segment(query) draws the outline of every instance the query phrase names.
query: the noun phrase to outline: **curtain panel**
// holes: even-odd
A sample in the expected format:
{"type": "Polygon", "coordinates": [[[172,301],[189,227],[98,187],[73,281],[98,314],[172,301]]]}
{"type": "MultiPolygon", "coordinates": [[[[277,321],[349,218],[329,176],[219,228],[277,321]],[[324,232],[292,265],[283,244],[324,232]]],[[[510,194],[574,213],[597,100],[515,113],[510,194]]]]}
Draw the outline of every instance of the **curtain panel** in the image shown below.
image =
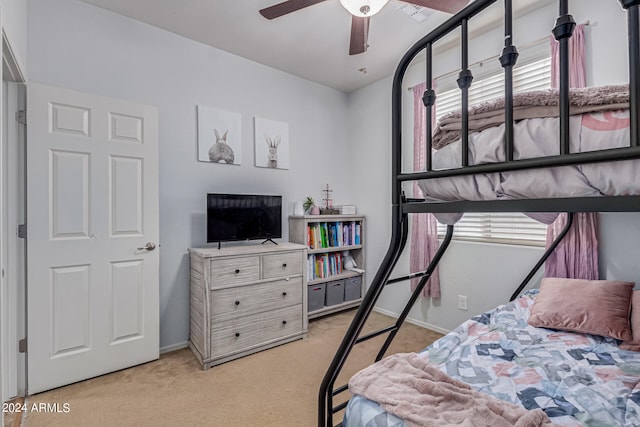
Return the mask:
{"type": "MultiPolygon", "coordinates": [[[[575,213],[573,223],[568,233],[545,263],[545,277],[562,277],[594,280],[599,278],[598,263],[597,212],[575,213]]],[[[584,28],[584,24],[577,25],[569,42],[569,56],[570,64],[569,73],[570,87],[586,87],[586,54],[584,28]]],[[[559,88],[559,43],[551,36],[551,80],[552,88],[559,88]]],[[[547,248],[559,234],[567,221],[567,213],[562,213],[556,221],[548,226],[546,243],[547,248]]]]}
{"type": "MultiPolygon", "coordinates": [[[[410,272],[417,272],[424,271],[437,251],[438,247],[437,221],[432,214],[420,213],[412,215],[410,257],[410,272]]],[[[414,125],[413,129],[414,143],[413,156],[414,154],[413,171],[423,171],[426,167],[426,152],[425,141],[426,119],[426,109],[422,101],[422,97],[426,87],[425,82],[413,86],[414,106],[414,125]]],[[[436,268],[422,291],[424,297],[440,298],[439,266],[436,268]]],[[[416,181],[413,185],[413,195],[417,198],[424,197],[416,181]]],[[[421,278],[411,279],[411,290],[415,290],[421,278]]]]}

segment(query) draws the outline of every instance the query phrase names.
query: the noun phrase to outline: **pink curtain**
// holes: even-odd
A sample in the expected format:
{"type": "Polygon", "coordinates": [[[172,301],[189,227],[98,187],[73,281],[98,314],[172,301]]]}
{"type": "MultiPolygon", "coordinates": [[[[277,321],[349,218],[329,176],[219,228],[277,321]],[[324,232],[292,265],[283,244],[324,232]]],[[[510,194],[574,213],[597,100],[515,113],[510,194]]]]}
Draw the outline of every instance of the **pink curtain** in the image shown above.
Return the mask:
{"type": "MultiPolygon", "coordinates": [[[[545,263],[545,277],[561,277],[594,280],[599,279],[598,262],[597,213],[575,213],[572,225],[567,234],[545,263]]],[[[551,242],[561,231],[567,222],[567,214],[562,214],[556,221],[547,227],[547,247],[551,242]]]]}
{"type": "MultiPolygon", "coordinates": [[[[570,230],[545,263],[545,277],[561,277],[585,279],[599,279],[598,264],[597,213],[576,213],[570,230]]],[[[569,44],[570,67],[569,72],[570,87],[586,87],[586,71],[584,25],[577,25],[571,38],[569,44]]],[[[551,36],[551,83],[553,88],[557,88],[559,84],[559,43],[551,36]]],[[[547,229],[546,245],[548,247],[558,235],[566,223],[568,214],[563,213],[547,229]]]]}
{"type": "MultiPolygon", "coordinates": [[[[412,215],[411,241],[410,252],[410,272],[424,271],[438,249],[437,224],[435,217],[431,214],[422,213],[412,215]]],[[[420,83],[413,87],[414,101],[414,171],[425,171],[426,163],[425,131],[426,125],[426,110],[422,101],[422,97],[426,87],[426,83],[420,83]]],[[[440,298],[439,268],[437,266],[422,292],[423,297],[440,298]]],[[[413,187],[414,197],[423,197],[422,192],[415,181],[413,187]]],[[[411,290],[415,290],[421,278],[411,280],[411,290]]]]}
{"type": "MultiPolygon", "coordinates": [[[[574,32],[569,41],[569,58],[570,66],[569,77],[570,87],[575,88],[585,87],[587,83],[586,78],[585,38],[584,33],[584,24],[580,24],[575,27],[574,32]]],[[[551,50],[551,88],[558,88],[559,84],[559,44],[552,35],[550,36],[551,50]]]]}

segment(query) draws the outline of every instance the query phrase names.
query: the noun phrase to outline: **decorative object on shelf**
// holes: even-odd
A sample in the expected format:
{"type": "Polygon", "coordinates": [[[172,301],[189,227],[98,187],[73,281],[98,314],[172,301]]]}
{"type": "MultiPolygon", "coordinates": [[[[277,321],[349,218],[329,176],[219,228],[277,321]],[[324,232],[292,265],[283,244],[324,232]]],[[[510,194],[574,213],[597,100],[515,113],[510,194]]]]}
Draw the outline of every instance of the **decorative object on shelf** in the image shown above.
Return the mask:
{"type": "Polygon", "coordinates": [[[289,169],[289,129],[287,123],[281,122],[255,117],[254,122],[255,166],[276,169],[289,169]]]}
{"type": "Polygon", "coordinates": [[[198,160],[204,162],[228,164],[233,164],[237,165],[241,164],[241,115],[233,112],[218,110],[198,104],[197,109],[198,149],[198,160]]]}
{"type": "Polygon", "coordinates": [[[346,250],[348,251],[343,251],[343,266],[345,270],[355,271],[356,272],[360,273],[364,273],[364,270],[358,267],[355,261],[350,252],[350,251],[346,250]]]}
{"type": "Polygon", "coordinates": [[[297,216],[301,216],[304,215],[305,211],[305,209],[303,205],[305,203],[302,201],[296,201],[294,202],[293,215],[297,216]]]}
{"type": "Polygon", "coordinates": [[[314,199],[310,196],[309,197],[308,195],[303,204],[304,212],[310,214],[311,214],[311,210],[312,210],[315,206],[316,208],[314,199]]]}
{"type": "Polygon", "coordinates": [[[356,206],[354,205],[343,205],[339,206],[336,206],[336,207],[341,215],[355,215],[356,213],[356,206]]]}
{"type": "Polygon", "coordinates": [[[334,191],[329,188],[329,184],[326,184],[326,188],[322,190],[324,196],[323,199],[325,203],[324,207],[320,209],[320,213],[324,215],[334,215],[339,214],[339,210],[332,207],[333,201],[331,195],[331,193],[334,191]]]}
{"type": "Polygon", "coordinates": [[[347,251],[343,251],[344,267],[345,269],[350,270],[356,267],[357,267],[355,261],[351,255],[350,251],[346,250],[347,251]]]}

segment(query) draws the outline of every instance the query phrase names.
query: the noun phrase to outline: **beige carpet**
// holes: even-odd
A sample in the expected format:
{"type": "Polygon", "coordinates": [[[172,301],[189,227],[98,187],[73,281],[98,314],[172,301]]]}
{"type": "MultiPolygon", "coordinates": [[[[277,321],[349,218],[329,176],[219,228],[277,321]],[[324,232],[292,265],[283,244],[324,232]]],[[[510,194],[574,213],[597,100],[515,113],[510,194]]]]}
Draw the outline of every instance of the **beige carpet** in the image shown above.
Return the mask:
{"type": "MultiPolygon", "coordinates": [[[[42,402],[50,404],[68,405],[69,413],[28,413],[22,424],[28,426],[299,426],[314,427],[317,423],[317,399],[319,384],[355,311],[350,311],[310,321],[308,338],[287,344],[202,371],[196,359],[188,349],[164,354],[156,361],[47,392],[27,397],[27,407],[42,402]]],[[[406,323],[396,338],[389,352],[419,351],[441,335],[435,332],[406,323]]],[[[356,346],[336,386],[345,384],[349,376],[372,362],[384,337],[377,338],[356,346]]],[[[374,312],[368,322],[367,331],[379,329],[393,324],[393,319],[374,312]]]]}

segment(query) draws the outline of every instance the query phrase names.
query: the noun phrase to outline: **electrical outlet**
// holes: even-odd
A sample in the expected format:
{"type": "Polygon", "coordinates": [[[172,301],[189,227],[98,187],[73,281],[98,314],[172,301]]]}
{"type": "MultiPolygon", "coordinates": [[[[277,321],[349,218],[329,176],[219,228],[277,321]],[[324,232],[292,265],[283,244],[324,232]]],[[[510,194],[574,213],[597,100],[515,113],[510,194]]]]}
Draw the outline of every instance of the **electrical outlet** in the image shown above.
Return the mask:
{"type": "Polygon", "coordinates": [[[466,311],[468,310],[467,297],[468,296],[462,295],[458,295],[458,309],[466,311]]]}

